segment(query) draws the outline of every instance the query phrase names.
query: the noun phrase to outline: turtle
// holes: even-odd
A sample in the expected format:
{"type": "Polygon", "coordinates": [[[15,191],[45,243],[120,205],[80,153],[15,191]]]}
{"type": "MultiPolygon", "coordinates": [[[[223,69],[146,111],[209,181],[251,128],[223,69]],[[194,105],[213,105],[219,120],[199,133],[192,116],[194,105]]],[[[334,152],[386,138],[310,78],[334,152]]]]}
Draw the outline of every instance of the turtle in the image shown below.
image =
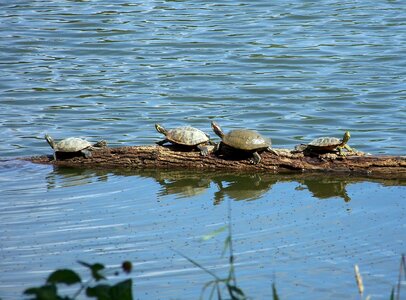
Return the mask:
{"type": "Polygon", "coordinates": [[[308,144],[304,144],[296,146],[296,150],[310,153],[314,152],[319,153],[325,153],[337,151],[340,156],[345,156],[342,150],[344,148],[349,152],[353,152],[353,149],[347,144],[351,136],[348,130],[344,134],[342,140],[334,137],[323,137],[317,138],[312,141],[308,144]]]}
{"type": "Polygon", "coordinates": [[[220,151],[223,145],[225,145],[235,150],[244,152],[252,154],[251,163],[257,164],[261,161],[261,157],[259,152],[264,151],[268,151],[276,155],[279,155],[271,147],[271,139],[266,138],[256,131],[247,129],[239,129],[233,130],[225,134],[217,123],[213,121],[211,122],[211,126],[216,135],[217,135],[221,138],[221,142],[216,146],[216,152],[220,151]]]}
{"type": "Polygon", "coordinates": [[[91,150],[95,147],[106,147],[107,143],[103,140],[93,144],[83,139],[74,137],[70,137],[62,140],[56,143],[49,134],[45,134],[45,138],[48,143],[54,151],[54,159],[57,160],[57,154],[78,154],[82,155],[86,158],[91,157],[91,150]]]}
{"type": "Polygon", "coordinates": [[[190,126],[183,126],[168,130],[159,124],[155,124],[155,127],[158,132],[165,135],[165,139],[155,143],[161,146],[168,142],[173,144],[182,146],[193,147],[199,149],[202,156],[206,156],[210,153],[207,145],[213,144],[210,140],[210,136],[198,129],[190,126]]]}

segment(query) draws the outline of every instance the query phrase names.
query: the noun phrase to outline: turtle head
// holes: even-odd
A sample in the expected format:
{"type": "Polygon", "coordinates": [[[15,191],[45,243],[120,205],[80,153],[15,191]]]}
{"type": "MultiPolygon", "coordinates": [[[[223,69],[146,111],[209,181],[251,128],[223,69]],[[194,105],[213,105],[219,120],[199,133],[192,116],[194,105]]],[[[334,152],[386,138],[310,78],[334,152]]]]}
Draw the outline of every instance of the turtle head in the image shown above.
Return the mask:
{"type": "Polygon", "coordinates": [[[224,134],[221,128],[216,122],[212,121],[211,124],[211,126],[215,134],[219,136],[221,138],[223,138],[224,134]]]}
{"type": "Polygon", "coordinates": [[[162,134],[166,135],[167,131],[166,129],[159,124],[157,124],[159,123],[155,124],[155,127],[158,132],[162,134]]]}
{"type": "Polygon", "coordinates": [[[349,141],[350,137],[351,137],[349,131],[346,131],[344,134],[342,142],[345,144],[349,141]]]}
{"type": "Polygon", "coordinates": [[[48,143],[51,147],[52,148],[54,149],[55,147],[55,143],[53,139],[47,134],[45,134],[45,138],[48,143]]]}

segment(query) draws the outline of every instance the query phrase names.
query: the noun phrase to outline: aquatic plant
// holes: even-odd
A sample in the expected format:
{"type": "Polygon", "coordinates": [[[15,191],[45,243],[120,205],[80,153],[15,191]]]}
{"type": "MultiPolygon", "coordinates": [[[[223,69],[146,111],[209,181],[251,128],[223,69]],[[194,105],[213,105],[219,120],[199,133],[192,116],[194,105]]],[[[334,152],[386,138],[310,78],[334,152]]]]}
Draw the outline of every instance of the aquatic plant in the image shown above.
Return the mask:
{"type": "MultiPolygon", "coordinates": [[[[389,298],[391,300],[400,300],[400,294],[402,279],[402,272],[403,274],[403,280],[406,280],[406,259],[405,254],[402,254],[400,262],[400,266],[397,285],[396,287],[396,295],[395,293],[395,287],[392,287],[391,292],[389,298]]],[[[360,299],[364,299],[363,298],[364,287],[362,277],[359,268],[357,264],[355,264],[354,267],[355,276],[356,282],[360,296],[360,299]]],[[[367,300],[371,298],[369,294],[365,299],[367,300]]]]}
{"type": "MultiPolygon", "coordinates": [[[[400,264],[398,279],[397,289],[396,296],[396,300],[399,300],[400,298],[400,293],[402,278],[402,272],[403,274],[403,280],[405,280],[406,282],[406,258],[405,254],[402,254],[400,264]]],[[[391,296],[391,300],[393,299],[394,300],[394,287],[392,290],[391,296]]]]}
{"type": "MultiPolygon", "coordinates": [[[[132,300],[132,280],[128,279],[117,283],[113,285],[104,282],[99,284],[93,285],[94,282],[106,281],[109,274],[105,266],[99,263],[91,264],[80,261],[77,262],[91,271],[91,277],[84,284],[79,274],[70,269],[59,269],[51,273],[48,277],[44,285],[37,287],[32,287],[25,290],[24,294],[30,296],[29,300],[71,300],[75,299],[84,291],[86,292],[86,296],[98,299],[99,300],[113,300],[117,299],[124,300],[132,300]],[[78,290],[71,296],[63,296],[58,292],[58,288],[61,284],[68,285],[79,285],[78,290]]],[[[121,264],[121,270],[128,274],[131,272],[132,266],[131,262],[126,261],[121,264]]],[[[117,270],[113,272],[114,275],[118,275],[121,273],[117,270]]]]}
{"type": "MultiPolygon", "coordinates": [[[[229,199],[228,204],[228,225],[219,228],[202,237],[203,242],[204,241],[208,240],[227,230],[229,230],[223,246],[222,257],[227,251],[229,254],[229,267],[227,276],[223,277],[219,276],[196,261],[176,250],[174,251],[205,272],[212,276],[213,280],[208,281],[203,287],[201,292],[200,299],[203,299],[207,289],[211,288],[209,295],[209,299],[213,299],[216,294],[218,300],[224,299],[222,291],[226,291],[231,300],[243,300],[248,299],[241,287],[238,286],[237,281],[234,264],[233,243],[232,237],[231,214],[231,205],[229,199]]],[[[273,300],[279,300],[279,299],[274,282],[272,285],[273,300]]]]}
{"type": "MultiPolygon", "coordinates": [[[[120,269],[107,269],[100,263],[91,264],[81,261],[77,262],[90,270],[91,278],[84,282],[78,273],[70,269],[59,269],[51,273],[46,280],[44,285],[37,287],[32,287],[25,290],[24,294],[30,297],[29,300],[74,300],[85,291],[85,295],[90,298],[95,298],[99,300],[132,300],[132,279],[127,279],[114,284],[105,283],[110,275],[120,275],[120,272],[130,273],[132,269],[132,263],[128,261],[123,262],[120,269]],[[77,291],[71,296],[62,296],[58,289],[62,285],[79,285],[77,291]]],[[[202,288],[200,299],[204,299],[203,298],[210,287],[209,299],[216,297],[220,300],[225,298],[223,294],[226,292],[231,300],[243,300],[248,299],[241,287],[237,283],[236,272],[235,274],[230,207],[228,225],[219,228],[202,237],[203,242],[208,240],[227,230],[228,234],[224,242],[222,257],[227,251],[229,256],[228,260],[229,264],[228,274],[224,277],[219,276],[215,273],[189,257],[174,249],[174,251],[203,271],[213,277],[213,280],[206,282],[202,288]]],[[[406,281],[406,257],[404,253],[401,257],[397,286],[392,288],[389,298],[391,300],[399,300],[402,283],[402,281],[406,281]]],[[[361,273],[357,264],[354,268],[356,282],[361,299],[363,299],[364,287],[361,273]]],[[[275,282],[272,285],[272,300],[279,300],[275,282]]],[[[369,295],[364,299],[370,299],[369,295]]]]}
{"type": "Polygon", "coordinates": [[[207,289],[211,288],[209,295],[209,299],[213,299],[214,295],[217,295],[217,299],[223,299],[222,292],[225,288],[230,298],[234,300],[240,300],[247,299],[242,289],[237,285],[237,281],[235,273],[231,231],[231,226],[229,222],[229,225],[220,228],[203,237],[203,240],[207,240],[217,235],[223,231],[228,227],[228,235],[224,243],[223,255],[228,249],[229,253],[229,268],[227,276],[223,277],[218,276],[217,274],[203,266],[195,260],[187,256],[176,250],[173,250],[177,253],[199,268],[213,277],[213,279],[204,284],[201,294],[200,299],[202,299],[207,289]]]}

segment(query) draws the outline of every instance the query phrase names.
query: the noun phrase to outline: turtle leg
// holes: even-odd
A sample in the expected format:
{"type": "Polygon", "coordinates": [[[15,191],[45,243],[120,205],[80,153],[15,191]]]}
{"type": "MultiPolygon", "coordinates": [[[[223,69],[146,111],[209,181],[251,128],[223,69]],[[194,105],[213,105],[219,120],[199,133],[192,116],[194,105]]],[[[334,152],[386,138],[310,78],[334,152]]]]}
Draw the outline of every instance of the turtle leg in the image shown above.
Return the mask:
{"type": "Polygon", "coordinates": [[[341,150],[344,148],[340,146],[337,147],[338,153],[338,155],[341,156],[345,157],[346,155],[346,153],[342,151],[344,150],[341,150]]]}
{"type": "Polygon", "coordinates": [[[207,144],[208,143],[210,145],[214,146],[217,144],[211,140],[209,135],[208,134],[204,134],[207,136],[208,140],[207,144]]]}
{"type": "Polygon", "coordinates": [[[90,158],[92,155],[91,151],[87,149],[84,149],[80,151],[84,156],[86,158],[90,158]]]}
{"type": "Polygon", "coordinates": [[[55,162],[57,160],[56,153],[56,151],[54,151],[53,155],[55,162]]]}
{"type": "Polygon", "coordinates": [[[161,146],[170,141],[166,140],[168,139],[166,139],[156,142],[156,144],[161,146]]]}
{"type": "Polygon", "coordinates": [[[218,142],[220,143],[215,144],[214,152],[217,153],[219,153],[221,151],[222,143],[223,142],[218,142]]]}
{"type": "Polygon", "coordinates": [[[354,150],[347,144],[346,143],[343,147],[349,152],[354,152],[354,150]]]}
{"type": "Polygon", "coordinates": [[[269,147],[265,150],[277,156],[279,156],[279,154],[274,150],[270,147],[269,147]]]}
{"type": "Polygon", "coordinates": [[[207,156],[209,154],[209,150],[207,146],[205,145],[197,145],[197,147],[200,151],[200,154],[203,156],[207,156]]]}
{"type": "Polygon", "coordinates": [[[253,155],[253,159],[251,159],[251,161],[253,164],[257,164],[260,163],[261,159],[261,156],[257,153],[259,152],[254,152],[253,155]]]}
{"type": "Polygon", "coordinates": [[[208,143],[210,143],[208,144],[214,146],[217,145],[217,143],[209,139],[208,143]]]}

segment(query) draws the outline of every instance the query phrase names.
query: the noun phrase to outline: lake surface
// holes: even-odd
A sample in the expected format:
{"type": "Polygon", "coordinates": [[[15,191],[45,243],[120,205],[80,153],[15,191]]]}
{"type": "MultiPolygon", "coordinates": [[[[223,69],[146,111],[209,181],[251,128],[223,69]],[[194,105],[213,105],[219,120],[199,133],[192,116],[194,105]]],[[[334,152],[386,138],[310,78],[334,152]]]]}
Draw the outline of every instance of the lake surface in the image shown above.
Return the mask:
{"type": "Polygon", "coordinates": [[[359,299],[352,266],[358,264],[364,278],[365,294],[375,299],[388,299],[392,287],[397,281],[400,257],[406,250],[406,180],[377,180],[353,177],[218,173],[171,170],[146,170],[142,171],[66,169],[28,163],[15,158],[53,153],[43,138],[46,132],[57,139],[73,136],[84,137],[91,141],[106,139],[111,146],[152,144],[163,137],[155,131],[154,124],[158,122],[169,128],[189,124],[211,133],[210,122],[215,119],[224,129],[252,128],[272,138],[274,146],[290,148],[320,136],[341,136],[348,129],[351,133],[350,145],[361,151],[377,154],[406,155],[406,7],[402,1],[177,1],[15,1],[0,3],[0,156],[0,299],[20,299],[25,288],[43,283],[48,274],[55,269],[70,267],[83,271],[75,261],[81,260],[115,266],[126,260],[133,260],[134,299],[197,299],[209,276],[172,250],[180,251],[220,275],[226,276],[228,269],[227,257],[221,257],[226,233],[205,242],[201,238],[231,221],[238,283],[247,295],[255,299],[266,299],[272,296],[271,284],[275,282],[281,299],[359,299]]]}

